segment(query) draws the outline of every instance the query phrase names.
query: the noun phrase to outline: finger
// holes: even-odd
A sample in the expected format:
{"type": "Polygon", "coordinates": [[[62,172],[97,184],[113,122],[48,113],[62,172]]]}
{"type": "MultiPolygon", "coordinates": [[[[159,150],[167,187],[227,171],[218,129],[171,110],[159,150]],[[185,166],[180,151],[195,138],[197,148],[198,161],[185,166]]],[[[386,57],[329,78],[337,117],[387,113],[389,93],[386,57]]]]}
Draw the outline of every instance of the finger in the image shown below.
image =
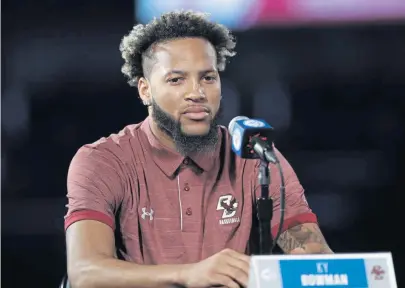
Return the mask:
{"type": "Polygon", "coordinates": [[[243,272],[247,278],[249,276],[250,268],[250,263],[244,261],[239,259],[239,258],[228,257],[226,260],[226,263],[231,266],[240,270],[242,274],[243,272]]]}
{"type": "Polygon", "coordinates": [[[248,279],[248,274],[246,273],[242,270],[231,265],[227,263],[225,265],[221,265],[221,266],[219,269],[219,273],[228,277],[232,278],[232,279],[237,281],[238,283],[244,287],[247,287],[248,279]]]}
{"type": "Polygon", "coordinates": [[[212,284],[213,282],[215,286],[222,286],[230,288],[240,288],[238,283],[228,276],[220,274],[216,274],[215,277],[212,277],[212,284]]]}
{"type": "Polygon", "coordinates": [[[227,254],[234,258],[238,259],[245,262],[249,264],[250,262],[250,256],[248,256],[244,254],[238,252],[234,250],[228,249],[227,250],[227,254]]]}

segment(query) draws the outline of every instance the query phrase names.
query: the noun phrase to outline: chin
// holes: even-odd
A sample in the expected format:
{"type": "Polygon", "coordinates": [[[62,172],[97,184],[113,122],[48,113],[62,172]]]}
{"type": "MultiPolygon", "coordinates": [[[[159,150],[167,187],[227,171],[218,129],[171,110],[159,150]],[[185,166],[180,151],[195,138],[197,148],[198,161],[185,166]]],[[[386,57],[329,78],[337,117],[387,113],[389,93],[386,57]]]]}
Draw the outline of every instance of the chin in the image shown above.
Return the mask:
{"type": "Polygon", "coordinates": [[[210,130],[210,125],[209,123],[201,122],[199,123],[197,123],[189,125],[182,125],[182,129],[181,129],[184,134],[188,136],[204,136],[208,134],[210,130]]]}

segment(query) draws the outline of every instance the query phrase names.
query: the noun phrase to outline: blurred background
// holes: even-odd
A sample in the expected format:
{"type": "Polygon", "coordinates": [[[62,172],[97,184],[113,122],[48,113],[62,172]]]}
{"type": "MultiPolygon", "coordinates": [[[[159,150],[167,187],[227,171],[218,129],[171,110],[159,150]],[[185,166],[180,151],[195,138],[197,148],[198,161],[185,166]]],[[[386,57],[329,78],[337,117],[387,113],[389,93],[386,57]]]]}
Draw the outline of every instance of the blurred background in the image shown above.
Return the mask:
{"type": "Polygon", "coordinates": [[[46,0],[40,1],[2,0],[1,111],[2,144],[1,149],[2,208],[2,287],[24,287],[30,283],[35,287],[57,287],[66,270],[63,219],[66,209],[66,178],[69,162],[80,146],[119,131],[126,125],[142,121],[147,113],[138,98],[137,90],[128,86],[120,70],[123,61],[118,49],[121,38],[137,23],[144,23],[166,11],[181,8],[210,12],[213,20],[232,27],[238,41],[238,55],[232,59],[222,77],[225,114],[222,120],[225,125],[236,115],[263,117],[277,129],[277,145],[294,167],[307,192],[308,201],[319,217],[321,226],[333,250],[337,252],[357,252],[392,251],[400,288],[405,286],[402,270],[405,264],[402,233],[405,173],[405,0],[195,0],[81,1],[46,0]]]}

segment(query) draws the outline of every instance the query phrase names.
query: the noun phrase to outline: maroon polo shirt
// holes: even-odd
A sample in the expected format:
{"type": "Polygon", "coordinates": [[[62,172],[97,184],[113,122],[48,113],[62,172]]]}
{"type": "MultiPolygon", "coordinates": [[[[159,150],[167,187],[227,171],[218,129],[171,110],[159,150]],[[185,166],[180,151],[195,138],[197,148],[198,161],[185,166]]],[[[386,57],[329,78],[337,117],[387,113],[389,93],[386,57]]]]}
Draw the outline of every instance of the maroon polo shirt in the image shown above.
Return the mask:
{"type": "MultiPolygon", "coordinates": [[[[252,224],[252,206],[260,193],[257,177],[259,161],[241,159],[231,151],[231,139],[225,127],[218,127],[219,143],[214,153],[195,155],[185,158],[176,152],[162,145],[153,135],[150,128],[150,117],[141,123],[128,126],[120,132],[80,148],[71,163],[68,174],[68,210],[65,220],[65,230],[74,222],[82,220],[95,220],[106,224],[115,231],[117,248],[124,259],[141,264],[193,263],[206,258],[228,247],[242,253],[247,253],[252,224]]],[[[301,223],[318,221],[306,202],[303,189],[292,168],[284,157],[276,150],[284,172],[286,183],[286,210],[283,230],[301,223]]],[[[270,165],[271,179],[270,194],[274,202],[274,214],[272,222],[272,233],[277,234],[280,212],[280,178],[276,166],[270,165]]]]}

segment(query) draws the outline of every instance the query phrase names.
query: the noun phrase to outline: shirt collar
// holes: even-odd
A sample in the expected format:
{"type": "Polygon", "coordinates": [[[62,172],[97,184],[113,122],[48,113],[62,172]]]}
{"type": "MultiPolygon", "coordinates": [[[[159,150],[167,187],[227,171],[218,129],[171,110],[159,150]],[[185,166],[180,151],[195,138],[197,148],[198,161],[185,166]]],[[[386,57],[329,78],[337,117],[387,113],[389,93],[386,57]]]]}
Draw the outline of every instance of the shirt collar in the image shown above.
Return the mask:
{"type": "Polygon", "coordinates": [[[222,143],[222,134],[219,127],[216,129],[219,135],[218,143],[214,151],[210,153],[196,153],[187,157],[185,157],[173,149],[170,148],[163,145],[152,132],[150,127],[152,119],[149,115],[142,124],[140,128],[144,132],[149,143],[150,151],[153,160],[168,177],[172,177],[181,164],[187,165],[189,161],[188,157],[199,167],[205,171],[211,170],[215,164],[216,160],[219,156],[221,143],[222,143]]]}

